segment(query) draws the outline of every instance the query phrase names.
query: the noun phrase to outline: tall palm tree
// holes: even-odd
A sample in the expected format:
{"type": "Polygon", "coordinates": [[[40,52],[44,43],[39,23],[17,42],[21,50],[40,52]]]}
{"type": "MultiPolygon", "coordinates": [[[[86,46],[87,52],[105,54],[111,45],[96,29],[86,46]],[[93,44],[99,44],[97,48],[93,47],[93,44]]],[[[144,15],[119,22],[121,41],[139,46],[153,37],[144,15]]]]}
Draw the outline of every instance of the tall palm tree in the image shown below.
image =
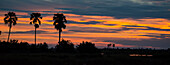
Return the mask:
{"type": "Polygon", "coordinates": [[[62,14],[64,13],[56,13],[58,14],[54,14],[53,20],[55,20],[53,24],[58,31],[59,29],[59,43],[60,45],[60,40],[61,36],[62,28],[65,29],[66,28],[66,24],[65,26],[64,22],[67,23],[66,17],[62,14]]]}
{"type": "Polygon", "coordinates": [[[40,22],[39,18],[42,19],[41,14],[39,13],[32,13],[30,19],[31,20],[33,20],[29,23],[32,24],[34,24],[35,30],[35,46],[36,44],[36,28],[39,28],[39,25],[41,25],[41,20],[40,22]]]}
{"type": "Polygon", "coordinates": [[[12,26],[12,23],[14,25],[18,24],[16,22],[18,18],[16,16],[14,12],[7,12],[9,13],[4,15],[6,16],[4,19],[5,24],[8,24],[9,28],[9,32],[7,42],[9,42],[10,34],[12,26]]]}

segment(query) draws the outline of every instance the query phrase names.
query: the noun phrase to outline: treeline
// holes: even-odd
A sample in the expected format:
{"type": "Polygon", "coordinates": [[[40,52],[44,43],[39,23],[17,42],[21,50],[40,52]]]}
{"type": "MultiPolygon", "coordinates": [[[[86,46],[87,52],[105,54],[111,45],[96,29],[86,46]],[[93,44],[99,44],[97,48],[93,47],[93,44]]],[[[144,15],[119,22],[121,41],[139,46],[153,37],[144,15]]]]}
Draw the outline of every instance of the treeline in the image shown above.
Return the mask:
{"type": "Polygon", "coordinates": [[[18,40],[10,40],[10,42],[2,41],[0,41],[0,53],[12,52],[16,53],[17,52],[26,52],[37,53],[41,52],[58,53],[100,53],[109,55],[112,54],[151,54],[155,55],[153,54],[160,55],[170,55],[170,48],[168,49],[158,49],[144,48],[146,49],[142,48],[138,49],[122,48],[109,48],[109,47],[101,49],[97,48],[94,43],[90,42],[84,42],[84,41],[78,45],[75,46],[71,41],[67,40],[62,39],[61,43],[57,44],[55,47],[49,48],[47,43],[43,42],[45,43],[41,43],[34,45],[36,44],[28,44],[28,42],[18,42],[18,40]]]}
{"type": "Polygon", "coordinates": [[[48,50],[48,45],[45,43],[41,44],[43,43],[36,44],[38,45],[32,44],[28,44],[28,42],[18,42],[18,40],[11,40],[8,42],[4,41],[0,41],[0,52],[47,52],[48,50]]]}
{"type": "Polygon", "coordinates": [[[0,41],[0,53],[3,52],[59,52],[74,53],[76,52],[85,53],[83,52],[88,53],[94,53],[98,52],[98,49],[94,46],[96,45],[90,42],[84,42],[84,41],[75,47],[75,46],[71,41],[67,40],[65,40],[63,39],[62,41],[53,48],[54,47],[50,48],[48,47],[47,43],[43,42],[45,43],[41,43],[34,45],[36,44],[30,44],[27,42],[18,42],[18,40],[11,40],[8,42],[4,41],[0,41]]]}

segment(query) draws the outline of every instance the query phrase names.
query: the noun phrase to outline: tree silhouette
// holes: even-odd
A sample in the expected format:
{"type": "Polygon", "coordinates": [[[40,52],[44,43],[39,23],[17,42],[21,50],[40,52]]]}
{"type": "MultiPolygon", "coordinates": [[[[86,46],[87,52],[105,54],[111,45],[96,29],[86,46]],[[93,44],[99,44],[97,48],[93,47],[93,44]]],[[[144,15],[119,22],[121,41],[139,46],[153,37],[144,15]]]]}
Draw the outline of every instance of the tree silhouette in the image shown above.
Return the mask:
{"type": "Polygon", "coordinates": [[[86,52],[84,53],[89,52],[87,53],[92,52],[96,52],[97,50],[98,49],[94,46],[96,45],[91,42],[89,42],[85,41],[87,42],[82,41],[84,42],[80,43],[81,44],[76,46],[78,47],[76,47],[79,52],[86,52]]]}
{"type": "Polygon", "coordinates": [[[60,40],[62,29],[63,27],[65,30],[66,26],[64,23],[64,22],[67,23],[66,17],[61,13],[56,13],[58,14],[54,14],[53,20],[55,20],[53,24],[58,31],[59,29],[59,43],[60,45],[60,40]]]}
{"type": "Polygon", "coordinates": [[[110,48],[111,44],[107,44],[107,47],[110,48]]]}
{"type": "Polygon", "coordinates": [[[55,46],[57,51],[62,52],[70,52],[74,51],[74,45],[70,40],[66,40],[62,39],[63,40],[59,43],[61,44],[58,44],[55,46]]]}
{"type": "Polygon", "coordinates": [[[39,25],[41,25],[41,20],[40,22],[39,18],[42,19],[41,14],[39,13],[32,13],[30,19],[31,20],[32,20],[34,21],[30,22],[30,24],[34,24],[35,30],[35,46],[36,44],[36,28],[39,28],[39,25]]]}
{"type": "Polygon", "coordinates": [[[4,19],[5,24],[8,24],[9,28],[9,32],[7,42],[9,42],[10,34],[12,26],[12,23],[14,25],[18,24],[16,23],[17,19],[17,18],[14,12],[7,12],[9,13],[4,15],[6,16],[4,19]]]}
{"type": "Polygon", "coordinates": [[[40,52],[44,52],[48,51],[48,46],[46,42],[42,43],[44,44],[40,43],[36,45],[38,46],[36,46],[39,50],[40,52]]]}
{"type": "Polygon", "coordinates": [[[113,44],[112,47],[115,47],[115,44],[113,44]]]}
{"type": "Polygon", "coordinates": [[[30,46],[28,42],[21,42],[23,41],[19,42],[18,40],[10,40],[9,42],[3,41],[1,43],[1,39],[0,42],[0,53],[3,52],[15,52],[13,53],[18,52],[48,52],[48,47],[47,43],[44,42],[42,45],[42,43],[36,44],[38,45],[32,44],[30,46]]]}

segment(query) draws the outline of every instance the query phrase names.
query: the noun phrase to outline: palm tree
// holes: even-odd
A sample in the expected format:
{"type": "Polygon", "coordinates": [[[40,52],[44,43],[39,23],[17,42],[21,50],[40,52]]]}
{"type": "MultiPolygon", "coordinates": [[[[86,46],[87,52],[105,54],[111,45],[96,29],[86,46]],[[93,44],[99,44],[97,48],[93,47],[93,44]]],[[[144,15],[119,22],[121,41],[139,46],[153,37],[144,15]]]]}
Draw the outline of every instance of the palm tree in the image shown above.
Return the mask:
{"type": "Polygon", "coordinates": [[[7,42],[9,42],[10,34],[12,26],[12,23],[14,25],[18,24],[16,22],[18,18],[16,16],[14,12],[7,12],[9,13],[4,15],[6,16],[4,19],[5,24],[8,24],[9,28],[9,32],[7,42]]]}
{"type": "Polygon", "coordinates": [[[56,13],[58,14],[54,14],[53,20],[55,20],[53,24],[58,31],[59,29],[59,43],[60,45],[60,40],[62,29],[63,27],[65,30],[66,26],[64,23],[64,22],[67,23],[66,17],[62,14],[64,13],[56,13]]]}
{"type": "Polygon", "coordinates": [[[42,19],[41,14],[39,13],[32,13],[30,19],[31,20],[33,21],[29,23],[32,24],[34,24],[35,30],[35,46],[36,44],[36,28],[39,28],[39,25],[41,25],[41,20],[40,22],[39,18],[42,19]]]}

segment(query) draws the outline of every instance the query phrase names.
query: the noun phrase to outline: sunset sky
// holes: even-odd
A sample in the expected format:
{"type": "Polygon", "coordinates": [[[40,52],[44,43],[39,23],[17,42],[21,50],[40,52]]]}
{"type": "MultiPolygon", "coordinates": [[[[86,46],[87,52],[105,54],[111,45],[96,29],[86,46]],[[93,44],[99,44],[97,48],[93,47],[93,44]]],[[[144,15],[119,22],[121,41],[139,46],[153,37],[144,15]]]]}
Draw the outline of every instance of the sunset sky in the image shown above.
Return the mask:
{"type": "Polygon", "coordinates": [[[116,44],[116,47],[120,47],[141,48],[170,48],[170,0],[1,0],[0,3],[0,31],[2,31],[2,34],[0,36],[0,40],[7,40],[8,32],[9,28],[8,25],[5,25],[3,20],[5,16],[3,15],[11,11],[15,12],[18,18],[19,18],[17,22],[18,24],[12,27],[11,38],[12,39],[16,39],[20,41],[25,41],[30,43],[34,43],[34,26],[29,24],[30,20],[30,14],[33,12],[37,12],[41,13],[43,18],[41,21],[42,21],[42,25],[37,29],[37,42],[40,43],[47,42],[50,46],[54,46],[57,44],[58,40],[58,31],[54,28],[53,23],[54,22],[53,18],[53,14],[58,13],[64,13],[65,16],[68,21],[68,23],[66,23],[66,29],[64,29],[62,33],[62,37],[66,40],[71,40],[75,45],[78,44],[83,41],[89,41],[95,43],[96,46],[102,48],[107,46],[107,44],[116,44]]]}

